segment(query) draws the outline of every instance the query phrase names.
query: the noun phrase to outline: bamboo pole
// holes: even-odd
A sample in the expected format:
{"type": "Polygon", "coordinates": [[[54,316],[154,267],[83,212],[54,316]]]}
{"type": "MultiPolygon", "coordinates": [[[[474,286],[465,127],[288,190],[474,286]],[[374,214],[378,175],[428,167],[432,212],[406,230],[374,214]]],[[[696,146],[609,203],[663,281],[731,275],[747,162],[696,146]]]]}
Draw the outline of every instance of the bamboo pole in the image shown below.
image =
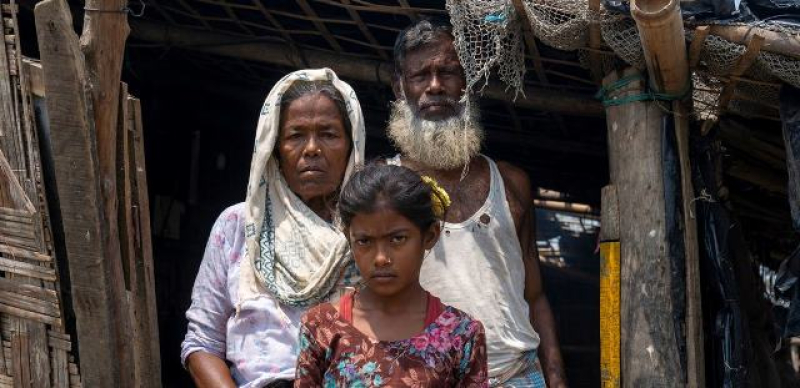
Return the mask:
{"type": "Polygon", "coordinates": [[[764,38],[762,50],[768,52],[784,55],[800,60],[800,36],[773,31],[762,28],[745,25],[714,25],[710,27],[710,34],[717,36],[730,42],[746,46],[753,36],[758,35],[764,38]]]}
{"type": "Polygon", "coordinates": [[[678,0],[632,0],[631,5],[631,13],[637,25],[639,31],[651,84],[656,87],[662,92],[672,94],[682,93],[686,88],[688,80],[688,65],[683,25],[678,0]]]}
{"type": "Polygon", "coordinates": [[[688,111],[679,99],[688,91],[690,86],[689,69],[683,23],[680,12],[679,0],[631,0],[631,12],[640,34],[651,84],[657,91],[675,96],[676,100],[670,105],[675,114],[675,132],[678,151],[681,177],[681,197],[683,202],[684,236],[686,279],[686,312],[687,386],[691,388],[705,387],[705,372],[703,330],[699,270],[699,246],[693,208],[694,189],[692,184],[689,151],[689,132],[688,111]]]}

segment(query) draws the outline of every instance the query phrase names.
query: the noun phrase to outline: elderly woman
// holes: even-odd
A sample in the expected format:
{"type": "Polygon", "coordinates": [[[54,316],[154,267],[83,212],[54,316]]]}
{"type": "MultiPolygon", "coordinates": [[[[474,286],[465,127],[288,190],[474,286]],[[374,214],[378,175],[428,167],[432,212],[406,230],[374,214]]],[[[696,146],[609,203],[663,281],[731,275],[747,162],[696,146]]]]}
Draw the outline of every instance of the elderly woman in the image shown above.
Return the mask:
{"type": "Polygon", "coordinates": [[[362,112],[353,90],[329,69],[297,71],[286,76],[272,89],[263,106],[257,130],[255,152],[252,162],[246,202],[225,209],[213,227],[193,290],[191,306],[186,314],[189,322],[188,331],[182,346],[182,360],[198,387],[272,387],[291,386],[299,351],[298,336],[301,317],[308,308],[338,295],[337,290],[351,284],[357,272],[353,266],[346,238],[332,224],[333,209],[341,184],[363,160],[364,144],[364,129],[362,112]]]}

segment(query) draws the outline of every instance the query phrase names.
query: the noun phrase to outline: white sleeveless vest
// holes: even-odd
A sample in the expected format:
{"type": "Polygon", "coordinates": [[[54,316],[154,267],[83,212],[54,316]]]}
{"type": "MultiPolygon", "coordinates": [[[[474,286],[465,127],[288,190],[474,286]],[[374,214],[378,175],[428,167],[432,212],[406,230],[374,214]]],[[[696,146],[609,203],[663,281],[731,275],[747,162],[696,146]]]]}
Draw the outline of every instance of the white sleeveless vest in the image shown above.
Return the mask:
{"type": "MultiPolygon", "coordinates": [[[[540,340],[530,322],[529,305],[524,298],[525,278],[522,251],[506,197],[503,179],[494,161],[486,157],[490,167],[491,179],[489,194],[482,207],[467,220],[457,224],[445,223],[439,241],[423,262],[420,278],[421,285],[444,303],[460,309],[481,321],[485,328],[488,354],[489,376],[493,378],[511,377],[528,364],[524,353],[537,350],[540,340]]],[[[389,164],[399,164],[399,158],[388,159],[389,164]]]]}

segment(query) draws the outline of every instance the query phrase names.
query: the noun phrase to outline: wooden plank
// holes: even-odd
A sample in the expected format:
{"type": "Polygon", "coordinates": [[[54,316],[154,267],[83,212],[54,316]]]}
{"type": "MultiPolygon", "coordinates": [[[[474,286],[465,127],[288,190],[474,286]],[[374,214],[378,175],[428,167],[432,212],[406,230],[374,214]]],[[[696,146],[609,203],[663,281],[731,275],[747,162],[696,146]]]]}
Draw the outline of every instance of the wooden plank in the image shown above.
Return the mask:
{"type": "Polygon", "coordinates": [[[15,246],[19,248],[34,250],[38,250],[38,243],[34,239],[15,237],[7,235],[0,234],[0,244],[15,246]]]}
{"type": "Polygon", "coordinates": [[[620,233],[619,226],[620,222],[619,217],[619,208],[618,197],[616,187],[612,185],[608,185],[603,188],[601,194],[601,224],[600,237],[601,241],[619,241],[620,237],[620,233]]]}
{"type": "Polygon", "coordinates": [[[44,323],[39,322],[27,321],[25,323],[27,327],[28,339],[29,365],[31,377],[31,387],[42,388],[51,388],[50,371],[50,349],[48,345],[47,330],[44,323]]]}
{"type": "Polygon", "coordinates": [[[51,337],[48,337],[48,342],[49,346],[55,349],[57,349],[65,351],[70,351],[72,346],[71,342],[63,340],[63,339],[51,337]]]}
{"type": "Polygon", "coordinates": [[[13,279],[2,277],[0,277],[0,292],[10,292],[22,297],[32,298],[55,305],[58,305],[59,301],[57,292],[53,290],[49,290],[32,284],[26,284],[13,279]]]}
{"type": "Polygon", "coordinates": [[[139,99],[129,98],[129,112],[132,122],[132,144],[134,170],[135,176],[133,189],[136,211],[135,216],[137,235],[136,254],[136,269],[134,287],[134,294],[136,305],[138,332],[141,336],[140,341],[144,345],[141,354],[146,358],[142,361],[143,369],[142,382],[150,387],[161,387],[161,366],[156,295],[151,236],[150,213],[144,149],[143,128],[141,107],[139,99]]]}
{"type": "MultiPolygon", "coordinates": [[[[12,81],[9,54],[6,50],[8,46],[4,42],[0,42],[0,155],[5,155],[10,166],[11,171],[18,170],[22,170],[24,167],[22,155],[22,150],[18,143],[19,130],[17,118],[14,94],[14,85],[12,81]]],[[[4,178],[0,175],[0,181],[4,178]]]]}
{"type": "Polygon", "coordinates": [[[35,211],[35,209],[26,207],[21,209],[5,207],[0,207],[0,218],[4,218],[6,219],[13,220],[14,218],[27,219],[29,223],[33,222],[31,218],[35,211]]]}
{"type": "Polygon", "coordinates": [[[53,262],[52,257],[47,255],[18,248],[0,243],[0,253],[5,254],[13,258],[19,258],[29,260],[44,262],[53,262]]]}
{"type": "Polygon", "coordinates": [[[19,181],[19,174],[15,173],[16,170],[22,170],[22,168],[16,168],[11,164],[11,160],[7,159],[1,148],[0,150],[0,182],[4,182],[0,189],[8,190],[6,194],[10,196],[10,202],[0,204],[0,208],[4,214],[12,214],[16,212],[29,215],[36,212],[35,206],[31,203],[19,181]]]}
{"type": "Polygon", "coordinates": [[[615,186],[609,185],[602,188],[601,199],[601,228],[600,232],[601,246],[600,295],[600,322],[601,384],[602,388],[617,388],[621,385],[620,344],[621,329],[620,322],[621,313],[620,306],[620,286],[621,276],[620,267],[621,263],[620,252],[619,207],[617,191],[615,186]]]}
{"type": "Polygon", "coordinates": [[[69,388],[69,379],[67,355],[66,351],[54,347],[51,351],[51,362],[53,381],[53,388],[69,388]]]}
{"type": "Polygon", "coordinates": [[[29,342],[28,335],[24,333],[17,333],[12,338],[12,363],[14,367],[14,386],[17,388],[28,388],[32,387],[31,382],[30,368],[29,361],[30,357],[29,350],[29,342]]]}
{"type": "Polygon", "coordinates": [[[58,326],[62,325],[61,319],[46,315],[7,305],[0,303],[0,313],[9,314],[16,318],[20,318],[35,321],[39,323],[58,326]]]}
{"type": "Polygon", "coordinates": [[[690,112],[681,101],[674,101],[672,105],[674,116],[676,141],[680,166],[683,221],[683,235],[685,255],[686,285],[686,313],[685,317],[688,388],[701,388],[706,386],[705,369],[705,360],[700,270],[700,250],[694,206],[695,191],[693,186],[690,153],[690,127],[689,120],[690,112]]]}
{"type": "Polygon", "coordinates": [[[124,279],[127,290],[131,290],[131,278],[135,272],[135,234],[133,218],[134,205],[132,195],[132,189],[133,169],[131,157],[132,152],[130,143],[132,135],[132,123],[129,119],[129,109],[127,84],[122,83],[121,88],[119,107],[118,133],[116,146],[117,174],[116,178],[119,207],[118,212],[119,242],[124,279]]]}
{"type": "MultiPolygon", "coordinates": [[[[620,299],[621,317],[621,370],[624,387],[640,387],[645,386],[676,387],[682,385],[682,372],[672,316],[671,265],[667,252],[664,188],[661,152],[661,125],[665,112],[658,104],[651,102],[634,102],[607,108],[607,127],[611,184],[616,187],[619,205],[619,228],[621,267],[620,299]]],[[[618,91],[622,97],[643,93],[643,82],[635,81],[618,91]]],[[[616,78],[606,77],[604,84],[611,84],[616,78]]],[[[634,75],[635,71],[629,70],[623,76],[634,75]]]]}
{"type": "Polygon", "coordinates": [[[40,97],[45,97],[44,78],[42,69],[40,63],[25,57],[23,64],[24,71],[28,76],[28,80],[30,92],[35,96],[40,97]]]}
{"type": "MultiPolygon", "coordinates": [[[[108,233],[102,234],[103,258],[106,263],[107,291],[111,298],[110,309],[112,315],[115,341],[118,379],[114,382],[117,387],[126,388],[134,386],[133,355],[133,348],[129,337],[132,330],[131,322],[127,319],[129,307],[125,295],[123,266],[118,227],[117,166],[117,140],[119,128],[120,82],[125,43],[130,31],[125,12],[103,12],[90,10],[121,10],[127,8],[128,0],[87,0],[85,4],[86,11],[80,42],[81,51],[85,55],[87,72],[90,78],[98,172],[102,200],[98,202],[103,210],[103,217],[98,220],[108,233]]],[[[92,385],[87,379],[87,385],[92,385]]]]}
{"type": "Polygon", "coordinates": [[[104,206],[98,157],[94,142],[95,138],[93,118],[89,116],[92,102],[86,92],[88,88],[87,72],[73,26],[69,9],[64,0],[46,0],[36,4],[35,11],[37,32],[47,94],[47,102],[55,175],[55,189],[61,206],[67,257],[65,263],[69,269],[82,373],[87,385],[93,387],[119,386],[121,380],[120,361],[127,358],[120,357],[118,344],[124,341],[117,330],[121,322],[116,319],[115,306],[121,306],[118,296],[124,287],[119,277],[113,276],[111,267],[122,265],[112,263],[105,243],[110,238],[103,211],[104,206]]]}
{"type": "Polygon", "coordinates": [[[621,361],[620,342],[621,331],[620,318],[621,314],[620,303],[620,283],[621,279],[620,262],[620,241],[606,241],[600,243],[601,262],[600,279],[600,319],[601,387],[606,388],[617,388],[621,386],[621,361]]]}
{"type": "Polygon", "coordinates": [[[700,55],[704,46],[705,41],[709,34],[710,30],[710,26],[700,26],[695,28],[693,38],[690,46],[688,59],[689,61],[689,66],[690,70],[696,69],[698,62],[699,64],[700,55]]]}
{"type": "MultiPolygon", "coordinates": [[[[32,277],[43,280],[52,282],[56,280],[56,275],[54,269],[12,260],[0,257],[0,270],[24,276],[32,277]]],[[[0,236],[1,241],[3,236],[0,236]]]]}
{"type": "Polygon", "coordinates": [[[15,217],[15,218],[8,217],[0,216],[0,228],[4,228],[10,230],[15,230],[20,231],[27,232],[27,234],[34,234],[34,224],[33,220],[29,218],[27,219],[19,217],[20,218],[15,217]]]}
{"type": "Polygon", "coordinates": [[[10,223],[0,220],[0,234],[3,234],[20,238],[29,239],[36,241],[36,235],[34,230],[32,226],[26,226],[23,224],[10,223]]]}
{"type": "Polygon", "coordinates": [[[0,304],[21,309],[38,314],[49,316],[55,318],[60,318],[60,311],[57,305],[40,300],[27,296],[7,291],[0,291],[0,304]]]}

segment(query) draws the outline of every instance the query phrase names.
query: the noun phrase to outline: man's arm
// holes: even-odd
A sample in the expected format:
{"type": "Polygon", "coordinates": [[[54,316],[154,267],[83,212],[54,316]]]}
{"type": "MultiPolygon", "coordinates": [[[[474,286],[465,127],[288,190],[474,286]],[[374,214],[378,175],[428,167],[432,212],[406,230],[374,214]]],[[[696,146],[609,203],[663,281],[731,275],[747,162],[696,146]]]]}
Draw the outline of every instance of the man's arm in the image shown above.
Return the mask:
{"type": "Polygon", "coordinates": [[[555,321],[547,298],[543,291],[539,265],[538,251],[535,242],[535,232],[533,210],[528,210],[527,221],[523,224],[528,225],[528,234],[520,234],[520,236],[528,236],[527,240],[529,241],[527,249],[523,248],[525,260],[526,284],[525,297],[530,307],[530,318],[533,326],[540,337],[540,343],[538,354],[541,359],[548,387],[553,388],[567,387],[563,367],[563,363],[558,340],[555,321]]]}
{"type": "Polygon", "coordinates": [[[566,379],[563,369],[563,362],[559,346],[555,322],[549,303],[543,291],[539,265],[539,257],[536,244],[535,225],[535,216],[533,210],[533,201],[530,181],[526,173],[517,167],[504,163],[498,163],[509,193],[516,199],[515,204],[510,203],[512,212],[522,213],[517,225],[518,234],[522,251],[525,270],[525,287],[524,296],[529,305],[531,323],[540,337],[540,345],[538,349],[538,355],[541,359],[548,388],[559,388],[566,387],[566,379]]]}

